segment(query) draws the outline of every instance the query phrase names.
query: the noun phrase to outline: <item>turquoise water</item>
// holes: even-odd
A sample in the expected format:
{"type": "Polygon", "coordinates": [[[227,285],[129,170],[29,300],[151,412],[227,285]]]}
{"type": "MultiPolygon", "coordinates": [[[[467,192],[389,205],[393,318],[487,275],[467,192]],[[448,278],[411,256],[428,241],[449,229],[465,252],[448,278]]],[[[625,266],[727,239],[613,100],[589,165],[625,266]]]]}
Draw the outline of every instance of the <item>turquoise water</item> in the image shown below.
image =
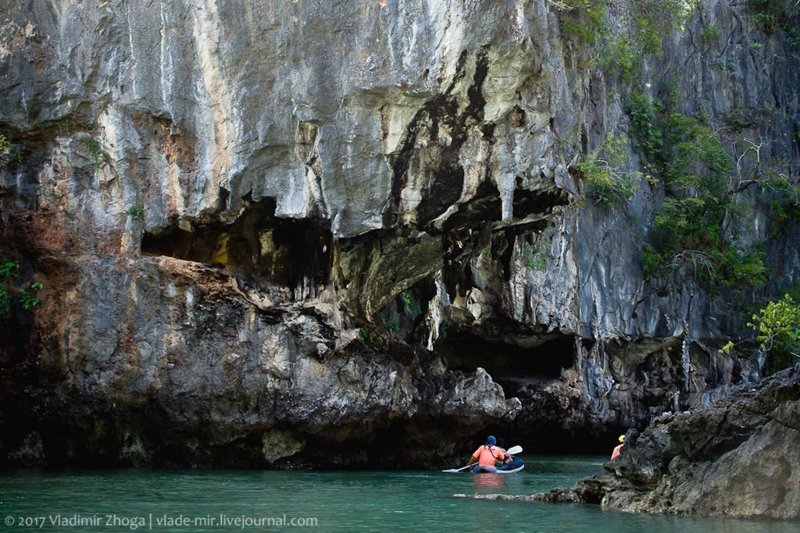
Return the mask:
{"type": "Polygon", "coordinates": [[[560,486],[572,485],[577,479],[600,471],[605,457],[526,457],[526,471],[506,476],[492,475],[449,474],[437,472],[298,472],[201,470],[183,471],[125,470],[44,472],[34,471],[0,472],[0,530],[9,531],[203,531],[313,530],[318,531],[498,531],[641,532],[678,531],[712,533],[717,532],[797,531],[797,524],[735,520],[697,519],[652,515],[635,515],[601,510],[598,506],[490,501],[452,498],[453,493],[480,493],[529,494],[560,486]],[[281,522],[299,524],[305,521],[317,526],[281,526],[281,522]]]}

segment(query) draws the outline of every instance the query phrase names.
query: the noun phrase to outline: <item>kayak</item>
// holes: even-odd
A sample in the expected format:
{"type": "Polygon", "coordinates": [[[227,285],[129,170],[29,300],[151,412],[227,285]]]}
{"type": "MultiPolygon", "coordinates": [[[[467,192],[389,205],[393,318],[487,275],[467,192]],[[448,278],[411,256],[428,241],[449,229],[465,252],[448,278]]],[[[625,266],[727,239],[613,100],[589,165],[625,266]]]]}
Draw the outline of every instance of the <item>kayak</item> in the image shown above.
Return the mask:
{"type": "Polygon", "coordinates": [[[475,465],[470,471],[474,474],[486,473],[501,474],[509,474],[518,472],[524,469],[524,464],[520,458],[514,457],[511,463],[504,464],[500,467],[486,467],[475,465]]]}
{"type": "Polygon", "coordinates": [[[469,470],[473,473],[497,473],[506,474],[518,472],[524,468],[524,465],[521,459],[512,456],[523,452],[522,446],[516,445],[503,452],[508,456],[513,458],[511,463],[505,464],[498,468],[493,466],[489,467],[482,467],[474,463],[455,469],[447,469],[441,471],[445,473],[457,473],[469,470]]]}

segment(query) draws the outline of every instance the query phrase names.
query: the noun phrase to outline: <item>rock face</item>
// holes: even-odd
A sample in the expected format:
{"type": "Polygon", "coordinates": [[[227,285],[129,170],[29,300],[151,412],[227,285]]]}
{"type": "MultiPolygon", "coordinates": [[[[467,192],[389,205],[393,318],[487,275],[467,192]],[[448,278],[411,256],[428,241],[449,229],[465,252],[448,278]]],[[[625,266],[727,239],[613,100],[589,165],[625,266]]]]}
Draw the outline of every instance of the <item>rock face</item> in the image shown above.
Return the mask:
{"type": "MultiPolygon", "coordinates": [[[[222,464],[279,466],[364,464],[417,465],[435,438],[441,455],[454,453],[487,428],[499,429],[535,448],[553,440],[579,449],[586,434],[596,438],[646,423],[663,412],[709,404],[737,383],[758,380],[760,364],[746,351],[720,354],[724,341],[744,335],[739,295],[709,294],[690,279],[675,276],[666,284],[645,279],[640,258],[654,215],[665,198],[663,186],[645,181],[622,208],[593,203],[574,169],[580,158],[596,153],[611,133],[624,140],[625,167],[641,170],[623,95],[631,81],[603,65],[591,44],[569,32],[565,13],[552,1],[380,1],[340,3],[195,0],[138,3],[110,0],[96,5],[50,1],[6,3],[0,8],[0,134],[11,144],[0,169],[0,256],[22,264],[22,278],[42,282],[42,308],[0,320],[0,463],[222,464]]],[[[759,144],[758,162],[794,179],[800,166],[798,57],[785,31],[765,32],[738,2],[703,0],[681,28],[664,35],[662,53],[646,57],[640,80],[654,96],[681,93],[680,111],[705,117],[722,131],[735,114],[738,136],[724,139],[732,159],[740,156],[743,138],[759,144]]],[[[775,233],[755,186],[739,196],[747,215],[725,227],[745,242],[762,242],[779,291],[796,280],[798,227],[793,223],[775,233]]],[[[625,35],[635,1],[609,7],[610,33],[625,35]]],[[[738,170],[753,170],[749,151],[738,170]]]]}
{"type": "Polygon", "coordinates": [[[618,459],[606,465],[606,474],[580,481],[573,490],[557,489],[549,493],[534,495],[534,500],[601,503],[603,507],[625,511],[761,518],[800,519],[800,472],[797,467],[800,455],[800,365],[775,375],[756,386],[744,386],[710,408],[661,417],[640,434],[632,430],[618,459]]]}

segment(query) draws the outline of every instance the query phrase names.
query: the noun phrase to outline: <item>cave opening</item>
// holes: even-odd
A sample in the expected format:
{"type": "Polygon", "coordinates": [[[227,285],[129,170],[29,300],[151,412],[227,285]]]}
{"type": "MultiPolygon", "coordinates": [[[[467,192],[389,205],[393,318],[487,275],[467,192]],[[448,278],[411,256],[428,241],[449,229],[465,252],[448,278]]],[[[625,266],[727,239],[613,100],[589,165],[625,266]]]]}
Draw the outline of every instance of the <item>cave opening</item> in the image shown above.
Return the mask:
{"type": "Polygon", "coordinates": [[[489,339],[468,333],[455,336],[449,336],[438,343],[436,349],[446,360],[449,368],[466,372],[473,372],[479,367],[484,368],[503,388],[507,397],[514,396],[520,388],[530,385],[540,385],[559,378],[562,370],[573,366],[575,358],[575,336],[558,333],[547,334],[530,342],[518,343],[505,342],[499,339],[489,339]]]}
{"type": "Polygon", "coordinates": [[[232,272],[243,274],[277,285],[293,288],[315,288],[328,283],[331,270],[332,234],[327,221],[312,219],[288,219],[275,217],[276,204],[274,199],[269,198],[256,202],[250,203],[245,210],[233,223],[227,224],[217,221],[197,225],[188,231],[175,224],[157,233],[145,232],[141,245],[142,255],[161,255],[223,267],[232,272]]]}

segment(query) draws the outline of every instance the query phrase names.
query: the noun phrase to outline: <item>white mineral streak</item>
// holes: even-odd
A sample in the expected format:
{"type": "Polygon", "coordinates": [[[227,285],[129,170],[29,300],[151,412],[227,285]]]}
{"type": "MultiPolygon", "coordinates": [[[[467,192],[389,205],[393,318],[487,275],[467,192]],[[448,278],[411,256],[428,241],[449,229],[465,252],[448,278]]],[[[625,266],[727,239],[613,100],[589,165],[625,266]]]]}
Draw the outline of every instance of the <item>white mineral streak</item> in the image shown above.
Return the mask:
{"type": "Polygon", "coordinates": [[[455,74],[459,57],[464,48],[465,34],[467,30],[461,3],[431,0],[425,3],[428,10],[427,19],[431,21],[435,44],[434,55],[434,62],[438,67],[438,75],[440,90],[445,89],[451,82],[455,74]]]}
{"type": "Polygon", "coordinates": [[[442,273],[441,270],[435,274],[434,279],[436,292],[429,304],[429,308],[427,320],[429,331],[427,346],[429,350],[433,350],[436,341],[439,335],[439,331],[443,318],[442,314],[444,310],[450,303],[450,299],[442,280],[442,273]]]}
{"type": "Polygon", "coordinates": [[[233,162],[233,150],[236,141],[235,126],[238,122],[235,109],[231,101],[232,89],[229,85],[230,75],[224,71],[222,61],[225,56],[222,47],[219,24],[221,20],[217,7],[217,0],[198,0],[192,11],[194,43],[202,71],[203,85],[198,98],[207,104],[201,108],[206,110],[203,117],[197,119],[202,121],[202,129],[211,135],[205,147],[203,164],[209,175],[210,179],[191,201],[193,207],[200,206],[204,209],[213,210],[218,204],[220,187],[229,187],[229,175],[233,162]]]}

